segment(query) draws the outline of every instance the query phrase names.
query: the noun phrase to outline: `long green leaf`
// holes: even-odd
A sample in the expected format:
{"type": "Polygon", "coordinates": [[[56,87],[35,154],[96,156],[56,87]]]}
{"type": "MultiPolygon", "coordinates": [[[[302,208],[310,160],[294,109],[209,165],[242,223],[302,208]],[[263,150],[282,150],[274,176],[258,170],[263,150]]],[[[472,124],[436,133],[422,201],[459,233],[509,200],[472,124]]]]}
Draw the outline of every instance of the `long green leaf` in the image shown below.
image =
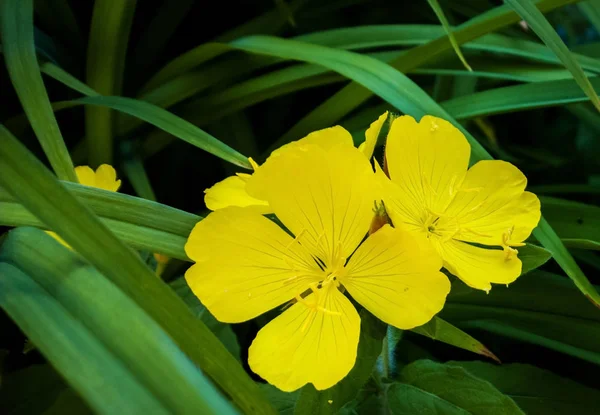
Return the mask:
{"type": "Polygon", "coordinates": [[[5,60],[10,77],[20,101],[49,161],[58,177],[65,180],[77,181],[72,162],[52,110],[46,90],[44,86],[35,52],[33,33],[33,17],[32,0],[5,0],[0,3],[0,32],[2,36],[5,60]]]}
{"type": "MultiPolygon", "coordinates": [[[[312,131],[332,125],[370,98],[375,91],[368,90],[355,81],[347,86],[309,113],[281,137],[276,147],[293,140],[298,139],[312,131]]],[[[460,45],[518,21],[520,17],[507,6],[503,5],[484,13],[457,27],[454,32],[457,43],[460,45]]],[[[412,49],[390,64],[404,74],[414,68],[419,67],[440,55],[450,50],[452,46],[446,35],[435,40],[412,49]]],[[[548,11],[573,2],[577,0],[542,0],[537,3],[538,8],[543,11],[548,11]]]]}
{"type": "Polygon", "coordinates": [[[0,184],[43,222],[56,231],[63,239],[133,300],[168,333],[184,352],[209,376],[223,389],[242,410],[249,413],[273,413],[272,407],[261,397],[256,386],[237,362],[205,325],[195,319],[182,301],[158,279],[130,249],[113,234],[63,186],[57,181],[31,153],[4,128],[0,128],[0,169],[3,173],[0,177],[0,184]]]}
{"type": "MultiPolygon", "coordinates": [[[[554,80],[492,89],[452,99],[440,104],[452,115],[458,119],[468,119],[476,117],[530,109],[588,101],[590,99],[573,80],[554,80]]],[[[600,89],[600,77],[594,77],[590,83],[595,89],[600,89]]]]}
{"type": "Polygon", "coordinates": [[[235,414],[229,404],[204,377],[198,369],[181,351],[158,325],[120,290],[74,253],[43,232],[30,228],[21,228],[12,232],[1,248],[0,259],[16,266],[27,274],[56,299],[67,312],[83,323],[94,336],[134,374],[146,388],[174,413],[189,413],[193,412],[221,414],[235,414]]]}
{"type": "Polygon", "coordinates": [[[428,0],[428,2],[434,11],[439,20],[443,27],[446,32],[453,49],[460,60],[468,71],[472,71],[471,66],[467,62],[455,38],[449,23],[447,19],[441,6],[437,0],[428,0]]]}
{"type": "Polygon", "coordinates": [[[505,0],[528,24],[531,28],[542,40],[559,58],[564,65],[572,74],[574,79],[589,98],[596,108],[600,111],[600,100],[589,80],[580,65],[573,57],[571,53],[560,37],[552,27],[541,12],[531,0],[505,0]]]}
{"type": "Polygon", "coordinates": [[[155,412],[160,415],[169,413],[155,397],[139,383],[137,379],[84,326],[65,310],[50,294],[19,269],[7,263],[0,263],[0,305],[63,375],[89,403],[94,408],[102,414],[118,413],[155,412]]]}
{"type": "MultiPolygon", "coordinates": [[[[86,75],[86,83],[93,89],[104,95],[120,95],[130,28],[134,13],[137,0],[96,0],[94,5],[87,52],[86,75]]],[[[86,134],[88,145],[88,151],[90,164],[95,167],[103,163],[111,163],[113,157],[114,121],[112,111],[105,107],[86,107],[86,134]]]]}

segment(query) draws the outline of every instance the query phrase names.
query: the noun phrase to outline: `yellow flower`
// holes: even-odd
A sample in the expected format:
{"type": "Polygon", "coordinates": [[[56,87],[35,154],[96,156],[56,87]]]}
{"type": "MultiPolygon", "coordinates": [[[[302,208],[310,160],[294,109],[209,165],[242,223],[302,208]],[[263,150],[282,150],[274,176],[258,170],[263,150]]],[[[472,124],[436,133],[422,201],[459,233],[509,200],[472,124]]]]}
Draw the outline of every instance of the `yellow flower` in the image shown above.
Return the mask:
{"type": "Polygon", "coordinates": [[[185,246],[186,253],[196,263],[186,272],[185,277],[192,291],[219,321],[233,323],[246,321],[295,299],[292,305],[261,329],[249,350],[249,364],[253,371],[272,384],[285,391],[293,391],[310,382],[319,390],[328,389],[346,376],[355,363],[360,327],[360,317],[344,291],[381,320],[402,329],[408,329],[424,324],[441,310],[450,287],[448,279],[440,272],[441,261],[432,249],[420,250],[409,235],[386,225],[362,241],[370,227],[376,188],[375,175],[367,158],[353,146],[351,137],[335,129],[319,131],[321,143],[306,141],[293,143],[294,149],[278,153],[257,170],[247,182],[248,193],[257,199],[266,201],[289,233],[253,209],[230,206],[213,212],[194,227],[185,246]]]}
{"type": "Polygon", "coordinates": [[[378,176],[383,187],[383,199],[394,226],[411,232],[432,244],[443,259],[445,268],[458,277],[471,287],[488,291],[493,283],[510,284],[521,274],[522,265],[515,248],[521,246],[540,220],[540,202],[534,194],[524,190],[527,183],[526,177],[512,164],[502,161],[480,161],[469,169],[470,146],[462,133],[447,121],[431,116],[424,116],[418,124],[411,116],[403,116],[394,120],[388,135],[385,154],[390,180],[379,169],[378,176]]]}
{"type": "MultiPolygon", "coordinates": [[[[115,170],[112,166],[105,164],[101,164],[95,172],[88,166],[79,166],[75,168],[75,173],[80,184],[88,186],[116,192],[121,184],[121,180],[117,179],[115,170]]],[[[71,248],[59,235],[52,231],[46,231],[47,234],[55,238],[59,242],[70,249],[71,248]]]]}
{"type": "MultiPolygon", "coordinates": [[[[258,199],[249,195],[246,190],[246,184],[251,175],[247,174],[239,174],[229,177],[205,190],[205,203],[208,209],[215,211],[230,206],[251,207],[258,212],[264,214],[273,212],[266,201],[258,199]]],[[[320,146],[326,149],[337,142],[352,139],[351,134],[339,125],[329,128],[317,131],[310,134],[302,139],[283,146],[272,153],[270,158],[276,157],[305,144],[312,144],[320,146]]],[[[365,141],[359,145],[359,149],[368,160],[372,157],[379,133],[388,115],[386,111],[379,119],[372,123],[365,133],[365,141]]],[[[249,159],[255,171],[260,168],[254,161],[249,159]]]]}

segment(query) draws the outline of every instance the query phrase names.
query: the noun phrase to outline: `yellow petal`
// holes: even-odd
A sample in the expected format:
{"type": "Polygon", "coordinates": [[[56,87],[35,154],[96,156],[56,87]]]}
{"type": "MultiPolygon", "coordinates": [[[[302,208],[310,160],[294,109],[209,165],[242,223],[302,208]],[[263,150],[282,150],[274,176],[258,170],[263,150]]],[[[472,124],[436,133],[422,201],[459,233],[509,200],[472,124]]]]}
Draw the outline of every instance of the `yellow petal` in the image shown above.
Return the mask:
{"type": "Polygon", "coordinates": [[[257,213],[247,209],[238,207],[228,207],[212,213],[194,227],[185,246],[186,254],[196,263],[185,274],[186,280],[192,291],[215,317],[220,321],[233,323],[249,320],[288,301],[307,289],[309,284],[322,278],[322,273],[313,259],[300,244],[273,222],[257,213]]]}
{"type": "Polygon", "coordinates": [[[443,212],[452,199],[454,190],[460,185],[467,170],[470,153],[470,147],[464,135],[450,123],[442,119],[431,116],[424,116],[418,124],[411,116],[401,116],[393,121],[387,140],[385,157],[391,180],[397,185],[400,201],[412,209],[414,205],[421,208],[413,215],[421,215],[424,209],[436,212],[443,212]]]}
{"type": "Polygon", "coordinates": [[[95,174],[94,170],[87,166],[76,166],[75,171],[76,175],[80,184],[92,187],[96,187],[96,181],[95,174]]]}
{"type": "Polygon", "coordinates": [[[272,213],[267,202],[251,197],[246,191],[246,181],[248,176],[243,178],[235,175],[227,178],[217,183],[210,188],[205,190],[205,203],[208,209],[213,211],[230,206],[251,207],[255,211],[262,214],[272,213]]]}
{"type": "Polygon", "coordinates": [[[288,151],[297,149],[309,144],[312,145],[316,145],[326,150],[339,146],[354,147],[353,140],[351,134],[341,126],[332,127],[316,131],[309,134],[305,137],[299,140],[286,144],[272,152],[270,158],[278,156],[288,151]]]}
{"type": "Polygon", "coordinates": [[[318,303],[326,312],[311,308],[301,302],[295,304],[261,329],[249,349],[248,363],[251,369],[271,384],[284,391],[291,392],[311,382],[319,391],[330,388],[346,376],[355,364],[360,328],[360,317],[348,299],[335,286],[331,285],[315,294],[311,294],[304,300],[310,304],[318,303]]]}
{"type": "Polygon", "coordinates": [[[410,329],[424,324],[442,309],[450,289],[450,283],[447,277],[439,271],[442,265],[441,257],[430,247],[426,249],[418,245],[412,236],[386,225],[370,236],[357,250],[348,263],[346,276],[342,277],[341,281],[353,298],[381,320],[401,329],[410,329]]]}
{"type": "Polygon", "coordinates": [[[341,145],[333,147],[328,150],[316,145],[307,144],[294,151],[288,151],[275,158],[269,160],[247,181],[247,191],[253,196],[267,201],[283,224],[306,246],[330,267],[343,263],[356,248],[369,229],[374,203],[374,174],[368,161],[360,151],[352,146],[341,145]]]}
{"type": "Polygon", "coordinates": [[[115,169],[111,166],[107,164],[102,164],[97,168],[96,173],[96,187],[106,190],[115,192],[119,189],[121,182],[120,180],[117,180],[116,173],[115,169]]]}
{"type": "Polygon", "coordinates": [[[445,212],[447,216],[455,218],[461,230],[455,237],[455,239],[489,245],[503,245],[503,235],[508,232],[512,232],[511,242],[522,242],[528,237],[539,221],[540,217],[540,202],[534,194],[524,191],[528,180],[519,169],[507,162],[496,160],[490,160],[477,162],[468,172],[453,201],[445,212]]]}
{"type": "Polygon", "coordinates": [[[107,164],[102,164],[95,172],[88,166],[79,166],[74,169],[80,184],[88,186],[116,192],[119,188],[122,181],[117,179],[115,169],[111,166],[107,164]]]}
{"type": "Polygon", "coordinates": [[[487,249],[473,246],[463,242],[452,240],[444,242],[434,242],[443,258],[445,268],[464,282],[471,287],[487,291],[491,288],[491,283],[497,283],[508,284],[516,280],[521,273],[522,265],[521,260],[512,254],[509,258],[503,250],[495,249],[487,249]]]}
{"type": "Polygon", "coordinates": [[[383,125],[387,119],[388,115],[387,111],[380,116],[377,120],[372,123],[365,133],[365,141],[359,145],[359,149],[364,154],[367,159],[371,159],[373,155],[374,150],[377,143],[379,134],[383,125]]]}

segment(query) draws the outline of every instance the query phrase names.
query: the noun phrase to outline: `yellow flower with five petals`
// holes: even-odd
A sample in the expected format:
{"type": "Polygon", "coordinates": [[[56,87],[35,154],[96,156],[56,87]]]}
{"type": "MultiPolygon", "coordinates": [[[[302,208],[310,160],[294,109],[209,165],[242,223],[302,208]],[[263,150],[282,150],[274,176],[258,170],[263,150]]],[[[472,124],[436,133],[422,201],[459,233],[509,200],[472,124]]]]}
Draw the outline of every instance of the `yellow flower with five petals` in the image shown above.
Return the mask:
{"type": "Polygon", "coordinates": [[[195,263],[184,275],[193,292],[219,321],[233,323],[247,321],[295,299],[293,304],[260,330],[249,349],[249,364],[252,370],[270,383],[285,391],[293,391],[310,382],[319,390],[328,389],[346,376],[355,363],[360,327],[360,317],[345,292],[381,320],[403,330],[424,324],[442,309],[450,287],[448,279],[440,271],[441,261],[432,249],[420,249],[410,236],[387,225],[363,240],[369,229],[377,187],[374,173],[366,156],[354,147],[349,134],[339,134],[337,128],[320,131],[321,137],[318,143],[307,141],[294,143],[292,148],[271,158],[248,179],[246,189],[253,198],[266,201],[287,231],[252,208],[231,206],[214,211],[194,227],[185,246],[186,253],[195,263]]]}
{"type": "Polygon", "coordinates": [[[540,202],[535,194],[525,191],[527,180],[521,171],[512,164],[497,160],[481,161],[469,168],[470,146],[464,135],[448,121],[432,116],[424,116],[418,124],[411,116],[401,116],[393,121],[387,137],[385,156],[386,167],[389,178],[379,169],[378,174],[383,190],[383,198],[388,213],[395,227],[410,232],[423,240],[427,239],[444,260],[444,267],[471,287],[488,291],[493,283],[510,284],[521,274],[522,265],[516,247],[521,246],[540,220],[540,202]]]}

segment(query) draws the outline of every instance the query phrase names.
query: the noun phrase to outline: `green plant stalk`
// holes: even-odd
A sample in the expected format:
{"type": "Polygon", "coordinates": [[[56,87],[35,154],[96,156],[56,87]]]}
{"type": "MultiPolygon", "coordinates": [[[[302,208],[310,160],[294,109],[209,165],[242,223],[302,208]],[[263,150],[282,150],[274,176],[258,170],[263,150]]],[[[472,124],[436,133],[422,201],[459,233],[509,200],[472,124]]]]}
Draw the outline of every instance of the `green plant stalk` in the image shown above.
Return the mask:
{"type": "Polygon", "coordinates": [[[73,164],[53,112],[41,75],[35,51],[33,32],[33,9],[32,0],[2,0],[0,4],[0,30],[3,42],[3,50],[9,75],[16,92],[34,131],[54,171],[60,179],[77,182],[73,164]]]}
{"type": "MultiPolygon", "coordinates": [[[[129,34],[137,0],[98,0],[94,3],[87,55],[86,82],[88,86],[103,95],[120,95],[129,34]]],[[[91,167],[96,167],[103,163],[112,163],[113,155],[114,127],[114,115],[110,109],[102,107],[85,107],[86,134],[89,160],[91,167]]]]}

